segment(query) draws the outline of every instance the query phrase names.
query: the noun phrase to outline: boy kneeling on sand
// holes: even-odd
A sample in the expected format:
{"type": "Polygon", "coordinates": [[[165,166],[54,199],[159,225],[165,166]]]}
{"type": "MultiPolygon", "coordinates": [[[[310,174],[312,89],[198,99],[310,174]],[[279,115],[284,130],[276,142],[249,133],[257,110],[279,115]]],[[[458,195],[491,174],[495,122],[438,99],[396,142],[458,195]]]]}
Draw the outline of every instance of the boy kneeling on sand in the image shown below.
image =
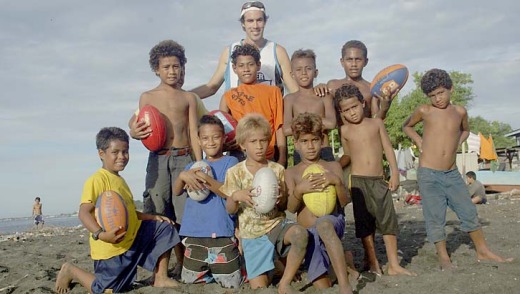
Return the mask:
{"type": "Polygon", "coordinates": [[[91,293],[102,293],[106,290],[117,292],[128,290],[136,277],[138,265],[154,273],[153,287],[175,287],[179,284],[167,276],[167,269],[172,248],[179,243],[180,239],[172,221],[168,218],[163,216],[146,214],[136,211],[132,195],[126,182],[119,174],[127,165],[129,158],[129,137],[123,129],[112,127],[103,129],[96,135],[96,143],[99,156],[102,162],[102,168],[97,171],[85,181],[79,212],[79,218],[86,229],[91,233],[90,242],[90,253],[94,263],[94,274],[69,263],[64,263],[57,277],[56,286],[56,293],[68,293],[71,281],[76,280],[91,293]],[[116,191],[123,199],[128,213],[127,217],[128,225],[126,232],[118,233],[120,227],[109,231],[104,231],[95,220],[94,215],[96,201],[99,195],[108,190],[116,191]]]}

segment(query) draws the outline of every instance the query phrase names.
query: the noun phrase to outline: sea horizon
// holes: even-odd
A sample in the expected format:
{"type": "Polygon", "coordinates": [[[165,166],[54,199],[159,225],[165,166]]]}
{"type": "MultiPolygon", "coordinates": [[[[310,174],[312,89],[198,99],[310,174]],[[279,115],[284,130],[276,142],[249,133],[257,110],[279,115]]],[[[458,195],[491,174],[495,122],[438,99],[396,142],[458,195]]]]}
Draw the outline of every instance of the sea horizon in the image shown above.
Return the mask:
{"type": "MultiPolygon", "coordinates": [[[[25,216],[23,217],[16,217],[0,218],[0,236],[5,235],[18,234],[30,231],[35,229],[34,221],[34,217],[30,216],[25,216]]],[[[44,224],[42,228],[55,227],[74,227],[81,226],[81,222],[78,217],[77,211],[72,213],[62,213],[55,215],[43,215],[44,224]]]]}

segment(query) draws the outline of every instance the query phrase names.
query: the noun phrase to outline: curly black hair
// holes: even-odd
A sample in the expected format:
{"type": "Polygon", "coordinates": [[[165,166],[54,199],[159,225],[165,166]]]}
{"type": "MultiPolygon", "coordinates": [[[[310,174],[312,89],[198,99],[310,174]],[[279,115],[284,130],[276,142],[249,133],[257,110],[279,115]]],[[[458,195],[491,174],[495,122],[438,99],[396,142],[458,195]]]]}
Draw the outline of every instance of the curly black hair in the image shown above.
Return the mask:
{"type": "Polygon", "coordinates": [[[440,87],[444,87],[446,89],[452,89],[453,83],[449,75],[445,70],[439,69],[434,68],[426,72],[422,78],[420,83],[422,91],[427,95],[433,91],[440,87]]]}
{"type": "Polygon", "coordinates": [[[252,56],[257,64],[260,63],[260,52],[256,46],[248,44],[243,44],[245,45],[238,45],[233,48],[233,51],[231,55],[231,59],[233,64],[236,65],[236,63],[238,56],[252,56]]]}
{"type": "Polygon", "coordinates": [[[346,50],[350,48],[355,48],[360,49],[363,53],[364,57],[367,58],[368,52],[366,45],[362,42],[357,40],[350,40],[344,44],[341,50],[341,55],[342,57],[345,56],[346,50]]]}
{"type": "Polygon", "coordinates": [[[117,140],[123,141],[124,142],[129,143],[129,137],[127,133],[122,129],[117,127],[105,127],[100,130],[96,136],[96,146],[98,150],[103,150],[103,151],[107,150],[110,145],[110,142],[117,140]]]}
{"type": "Polygon", "coordinates": [[[185,56],[185,51],[183,46],[176,42],[172,40],[164,40],[159,43],[152,48],[149,53],[150,59],[149,57],[149,62],[152,72],[156,72],[159,66],[159,61],[161,57],[169,57],[173,56],[177,57],[182,67],[186,64],[187,60],[185,56]]]}
{"type": "Polygon", "coordinates": [[[362,104],[364,102],[364,98],[358,87],[352,84],[344,84],[338,89],[336,91],[334,95],[334,103],[337,110],[339,110],[339,105],[340,101],[348,99],[353,97],[357,98],[362,104]]]}
{"type": "Polygon", "coordinates": [[[223,134],[225,134],[225,130],[224,126],[222,122],[217,116],[213,115],[204,115],[200,118],[199,123],[199,130],[200,132],[200,128],[205,125],[216,125],[220,128],[221,128],[223,134]]]}
{"type": "Polygon", "coordinates": [[[305,112],[300,114],[292,120],[291,127],[295,141],[299,139],[301,135],[308,134],[316,135],[317,136],[322,137],[322,120],[320,116],[314,113],[305,112]]]}

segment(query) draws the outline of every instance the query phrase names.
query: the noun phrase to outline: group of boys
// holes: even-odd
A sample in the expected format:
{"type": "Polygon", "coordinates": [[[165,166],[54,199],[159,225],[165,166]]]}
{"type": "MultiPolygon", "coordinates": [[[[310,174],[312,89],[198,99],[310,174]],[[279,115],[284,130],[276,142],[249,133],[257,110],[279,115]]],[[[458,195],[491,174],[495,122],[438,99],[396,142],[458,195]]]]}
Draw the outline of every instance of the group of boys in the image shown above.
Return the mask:
{"type": "MultiPolygon", "coordinates": [[[[326,89],[334,94],[321,97],[315,95],[313,81],[317,75],[315,54],[310,50],[297,50],[291,58],[292,75],[301,89],[283,99],[279,87],[257,83],[257,70],[261,67],[259,49],[249,44],[237,45],[231,55],[232,67],[242,84],[224,93],[219,108],[238,121],[235,140],[227,145],[223,123],[213,115],[197,115],[197,95],[181,90],[186,60],[183,47],[169,39],[158,44],[150,51],[150,66],[161,81],[159,86],[141,95],[139,106],[153,104],[165,117],[168,135],[164,149],[149,154],[143,212],[136,211],[129,188],[120,174],[128,162],[128,134],[119,128],[104,128],[96,135],[97,150],[103,166],[85,183],[78,217],[90,232],[91,257],[95,260],[93,274],[68,263],[63,265],[56,282],[57,292],[67,292],[71,281],[76,280],[91,292],[98,293],[111,288],[115,293],[129,288],[135,279],[138,265],[153,272],[152,285],[159,287],[177,287],[178,283],[168,277],[168,264],[171,251],[174,246],[182,282],[187,283],[205,283],[215,281],[225,288],[239,288],[244,281],[243,264],[251,289],[266,287],[271,283],[275,269],[282,268],[278,289],[280,293],[292,292],[291,284],[303,262],[314,287],[331,288],[330,270],[334,270],[340,293],[353,293],[347,274],[355,271],[340,242],[345,230],[344,208],[352,199],[356,236],[362,239],[367,269],[382,274],[374,248],[375,230],[382,232],[388,258],[387,275],[416,275],[400,266],[397,254],[398,225],[391,194],[399,185],[396,159],[383,122],[391,100],[397,93],[382,97],[372,97],[361,74],[368,61],[366,47],[359,41],[348,41],[343,48],[341,61],[346,73],[346,79],[329,81],[326,89]],[[99,193],[113,189],[122,196],[127,207],[129,223],[126,232],[104,231],[92,216],[99,193]],[[268,214],[256,213],[252,185],[256,171],[266,166],[275,172],[280,189],[275,207],[268,214]],[[331,185],[336,189],[336,205],[332,213],[317,218],[305,205],[303,194],[321,191],[331,185]],[[326,135],[338,123],[344,155],[338,162],[334,160],[326,135]],[[286,136],[293,136],[298,161],[287,169],[286,136]],[[202,202],[187,197],[187,191],[209,189],[210,195],[202,202]],[[194,160],[202,160],[202,150],[213,177],[209,176],[200,168],[191,168],[194,160]],[[384,182],[383,153],[390,165],[391,173],[389,183],[384,182]],[[323,173],[302,174],[310,164],[322,165],[323,173]],[[351,165],[351,174],[347,184],[343,178],[343,167],[351,165]],[[286,210],[297,214],[297,222],[286,219],[286,210]]],[[[434,69],[424,75],[420,85],[432,104],[419,106],[405,123],[403,129],[421,150],[418,176],[428,237],[435,244],[442,269],[453,268],[447,253],[444,230],[446,205],[456,211],[462,222],[462,230],[469,232],[475,244],[478,258],[503,262],[508,260],[494,254],[487,247],[476,214],[463,181],[455,166],[455,154],[458,146],[468,135],[467,113],[463,107],[450,104],[451,81],[445,71],[434,69]],[[422,138],[413,128],[420,121],[426,122],[422,138]]],[[[151,132],[150,125],[133,117],[129,124],[133,139],[145,139],[151,132]]]]}

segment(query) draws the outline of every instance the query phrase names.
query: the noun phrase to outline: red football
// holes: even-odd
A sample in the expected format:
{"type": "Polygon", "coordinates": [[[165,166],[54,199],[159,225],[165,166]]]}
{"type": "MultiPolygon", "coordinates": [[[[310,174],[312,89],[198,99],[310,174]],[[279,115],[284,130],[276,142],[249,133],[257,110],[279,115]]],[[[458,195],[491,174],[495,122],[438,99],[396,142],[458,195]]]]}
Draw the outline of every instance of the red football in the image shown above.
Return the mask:
{"type": "Polygon", "coordinates": [[[122,229],[117,232],[118,234],[123,232],[127,230],[128,224],[128,212],[126,206],[122,197],[118,193],[109,190],[102,193],[98,196],[95,207],[95,218],[99,225],[106,231],[110,231],[116,228],[121,227],[122,229]]]}
{"type": "Polygon", "coordinates": [[[162,149],[166,141],[167,134],[166,133],[166,125],[161,113],[154,106],[147,104],[141,108],[137,117],[138,121],[145,120],[149,125],[152,131],[149,136],[141,140],[144,146],[149,150],[153,152],[158,151],[162,149]]]}
{"type": "Polygon", "coordinates": [[[210,112],[210,114],[215,116],[220,119],[224,126],[225,133],[226,137],[226,143],[230,142],[230,141],[234,140],[236,127],[238,123],[237,122],[229,113],[223,112],[219,110],[214,110],[210,112]]]}
{"type": "Polygon", "coordinates": [[[385,95],[389,95],[399,90],[406,84],[408,77],[409,73],[407,67],[403,65],[399,64],[395,64],[387,67],[380,71],[374,78],[371,84],[371,95],[377,94],[382,96],[385,95]]]}

